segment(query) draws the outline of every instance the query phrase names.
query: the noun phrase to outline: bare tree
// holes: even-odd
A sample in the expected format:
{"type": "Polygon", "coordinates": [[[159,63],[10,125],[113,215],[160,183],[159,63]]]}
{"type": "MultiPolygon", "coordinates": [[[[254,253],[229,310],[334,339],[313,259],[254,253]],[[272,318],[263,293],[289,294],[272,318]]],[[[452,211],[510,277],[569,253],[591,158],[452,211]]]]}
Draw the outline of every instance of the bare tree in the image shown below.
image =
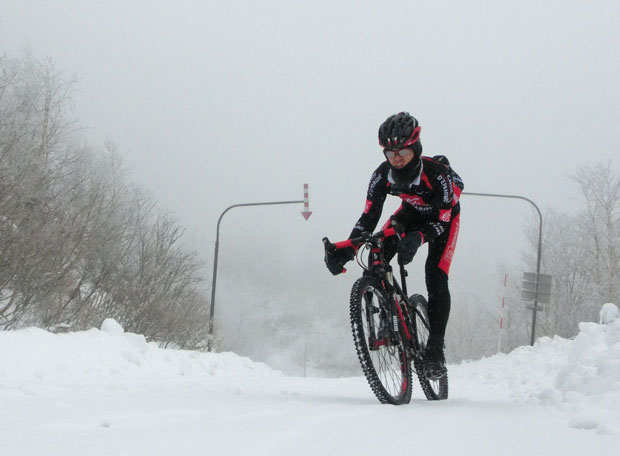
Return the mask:
{"type": "MultiPolygon", "coordinates": [[[[598,163],[592,166],[582,166],[574,179],[580,186],[583,205],[572,214],[561,213],[550,209],[545,215],[543,239],[543,271],[552,275],[554,280],[551,301],[539,316],[538,335],[560,335],[566,337],[575,336],[580,321],[596,321],[602,303],[616,301],[620,288],[620,176],[613,171],[610,164],[598,163]]],[[[535,242],[537,230],[531,222],[528,231],[531,242],[535,242]]],[[[527,260],[531,265],[535,260],[530,256],[527,260]]]]}
{"type": "Polygon", "coordinates": [[[199,346],[204,338],[207,304],[199,289],[202,266],[197,254],[184,247],[182,241],[183,230],[171,215],[158,213],[154,199],[146,192],[130,184],[114,146],[106,144],[103,152],[94,149],[77,139],[75,123],[67,118],[73,81],[65,79],[50,62],[41,62],[28,57],[19,60],[0,57],[0,327],[7,329],[28,325],[50,328],[61,326],[79,329],[100,324],[105,317],[117,317],[128,329],[143,333],[149,338],[184,346],[199,346]]]}
{"type": "Polygon", "coordinates": [[[598,308],[603,303],[612,301],[616,299],[620,290],[620,215],[620,175],[613,171],[610,164],[598,163],[591,167],[583,167],[574,179],[580,186],[585,205],[579,220],[582,234],[588,242],[587,259],[585,263],[595,285],[595,294],[591,297],[598,302],[598,308]]]}
{"type": "Polygon", "coordinates": [[[0,228],[2,236],[0,251],[2,258],[0,265],[0,315],[8,322],[32,302],[33,294],[24,292],[28,288],[45,290],[46,274],[41,270],[44,255],[39,254],[41,248],[47,247],[50,234],[50,188],[53,182],[61,176],[66,155],[58,152],[74,124],[65,115],[64,109],[69,99],[72,83],[64,81],[50,62],[39,62],[29,58],[21,59],[9,59],[3,56],[0,60],[0,183],[0,228]],[[27,285],[37,283],[36,287],[27,285]]]}

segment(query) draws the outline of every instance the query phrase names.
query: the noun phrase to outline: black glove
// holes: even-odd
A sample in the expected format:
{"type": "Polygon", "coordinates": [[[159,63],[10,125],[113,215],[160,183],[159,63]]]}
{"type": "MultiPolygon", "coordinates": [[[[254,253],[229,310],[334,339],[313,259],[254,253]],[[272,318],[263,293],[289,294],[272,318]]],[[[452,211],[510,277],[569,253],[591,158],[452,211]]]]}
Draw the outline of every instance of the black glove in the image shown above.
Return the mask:
{"type": "Polygon", "coordinates": [[[325,259],[326,266],[333,275],[337,275],[341,273],[345,264],[349,261],[354,258],[355,254],[355,250],[351,247],[345,247],[347,248],[338,249],[331,252],[326,252],[325,259]]]}
{"type": "Polygon", "coordinates": [[[407,264],[411,262],[422,243],[422,235],[418,232],[411,232],[406,234],[398,243],[397,250],[400,260],[403,264],[407,264]]]}

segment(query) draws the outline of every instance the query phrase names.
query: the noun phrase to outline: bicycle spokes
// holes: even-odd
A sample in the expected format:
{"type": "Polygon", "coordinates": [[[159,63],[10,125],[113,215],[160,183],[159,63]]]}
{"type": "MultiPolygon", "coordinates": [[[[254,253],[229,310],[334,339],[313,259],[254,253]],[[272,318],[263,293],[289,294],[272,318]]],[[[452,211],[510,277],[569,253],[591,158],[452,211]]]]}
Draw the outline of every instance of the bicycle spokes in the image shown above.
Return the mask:
{"type": "Polygon", "coordinates": [[[362,367],[371,387],[381,402],[396,404],[409,402],[411,391],[410,379],[411,367],[407,352],[393,323],[388,306],[388,300],[380,283],[373,277],[365,276],[358,280],[354,286],[351,298],[351,320],[356,348],[362,367]]]}

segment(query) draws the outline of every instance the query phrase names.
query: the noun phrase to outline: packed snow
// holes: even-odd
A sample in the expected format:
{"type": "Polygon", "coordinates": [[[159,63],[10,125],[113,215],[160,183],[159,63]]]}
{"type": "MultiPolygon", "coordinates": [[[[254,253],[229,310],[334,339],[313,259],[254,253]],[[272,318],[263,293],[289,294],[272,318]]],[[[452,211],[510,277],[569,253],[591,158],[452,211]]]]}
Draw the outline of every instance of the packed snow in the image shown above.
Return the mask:
{"type": "Polygon", "coordinates": [[[396,407],[378,404],[364,378],[307,378],[286,376],[264,365],[230,353],[209,353],[164,349],[136,334],[127,333],[113,320],[106,320],[100,329],[56,335],[36,328],[0,333],[0,455],[319,455],[368,455],[400,452],[436,455],[549,455],[618,454],[620,443],[620,318],[604,324],[581,323],[579,335],[572,340],[558,338],[540,338],[535,345],[476,361],[450,366],[450,397],[447,401],[427,402],[418,388],[410,405],[396,407]]]}

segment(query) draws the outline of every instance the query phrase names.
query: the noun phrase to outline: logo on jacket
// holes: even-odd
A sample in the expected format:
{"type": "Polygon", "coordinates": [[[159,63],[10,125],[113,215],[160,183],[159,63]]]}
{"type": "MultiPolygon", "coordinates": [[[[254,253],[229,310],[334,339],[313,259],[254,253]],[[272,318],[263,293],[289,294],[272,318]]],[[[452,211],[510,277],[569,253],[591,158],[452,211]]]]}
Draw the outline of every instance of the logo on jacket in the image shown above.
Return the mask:
{"type": "Polygon", "coordinates": [[[450,191],[451,189],[447,181],[443,175],[438,175],[437,178],[442,188],[443,192],[443,200],[446,204],[447,203],[451,202],[452,196],[450,191]]]}
{"type": "Polygon", "coordinates": [[[428,206],[421,197],[417,195],[413,195],[405,194],[404,193],[399,195],[404,201],[413,206],[428,206]]]}

